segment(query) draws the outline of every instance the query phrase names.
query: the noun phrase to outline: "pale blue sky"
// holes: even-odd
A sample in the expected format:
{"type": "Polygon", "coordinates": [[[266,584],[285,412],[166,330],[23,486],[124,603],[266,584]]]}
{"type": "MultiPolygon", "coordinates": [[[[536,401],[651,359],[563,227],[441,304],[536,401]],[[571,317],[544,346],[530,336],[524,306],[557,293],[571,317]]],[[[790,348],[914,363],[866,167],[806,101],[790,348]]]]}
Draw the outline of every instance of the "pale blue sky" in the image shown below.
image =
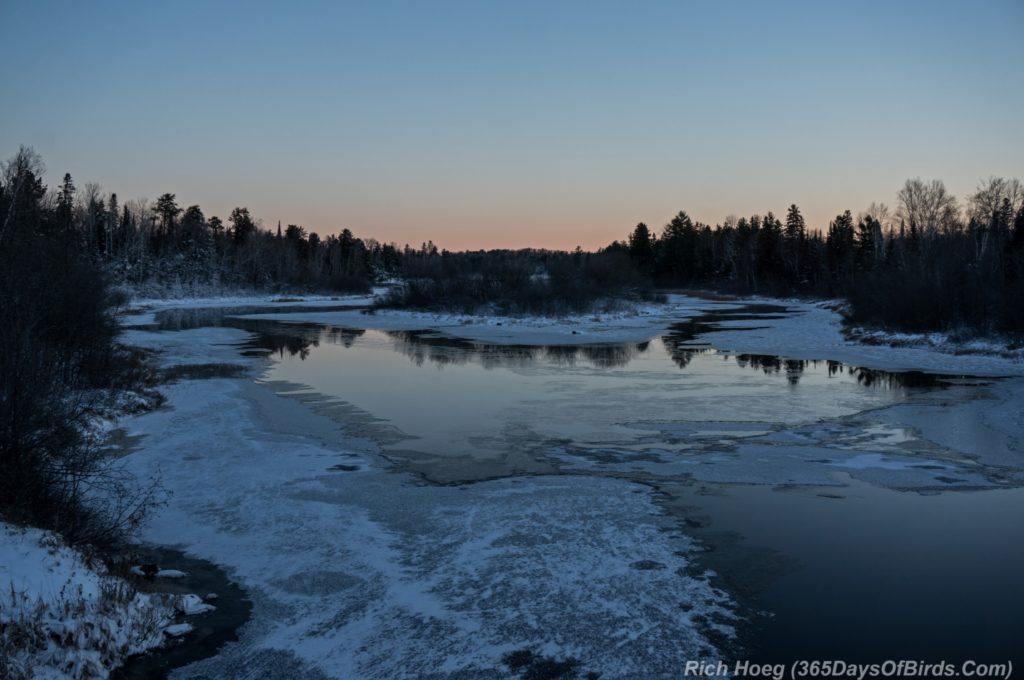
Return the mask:
{"type": "Polygon", "coordinates": [[[349,227],[359,235],[416,244],[429,238],[449,248],[510,246],[595,247],[624,236],[638,220],[659,227],[681,208],[703,221],[800,205],[815,228],[843,209],[860,210],[873,200],[889,202],[906,177],[941,178],[961,198],[988,174],[1024,177],[1024,0],[844,2],[238,2],[68,2],[0,0],[0,155],[7,158],[24,142],[42,153],[53,185],[65,170],[127,198],[171,192],[224,218],[234,205],[246,205],[269,226],[293,221],[323,234],[349,227]]]}

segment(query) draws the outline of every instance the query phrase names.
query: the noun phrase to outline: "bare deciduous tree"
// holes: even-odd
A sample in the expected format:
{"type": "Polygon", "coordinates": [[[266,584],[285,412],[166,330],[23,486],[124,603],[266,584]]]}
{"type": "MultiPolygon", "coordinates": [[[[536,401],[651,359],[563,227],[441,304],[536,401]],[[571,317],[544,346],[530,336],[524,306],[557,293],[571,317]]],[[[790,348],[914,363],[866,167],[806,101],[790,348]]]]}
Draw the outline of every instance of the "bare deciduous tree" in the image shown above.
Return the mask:
{"type": "Polygon", "coordinates": [[[1004,199],[1008,201],[1014,213],[1024,207],[1024,184],[1015,178],[991,177],[980,183],[976,191],[969,199],[969,216],[984,225],[991,221],[993,214],[999,211],[1003,204],[1004,199]]]}
{"type": "Polygon", "coordinates": [[[870,217],[877,221],[881,226],[884,233],[888,234],[896,225],[897,218],[885,203],[872,202],[867,209],[857,214],[857,221],[861,222],[870,217]]]}
{"type": "Polygon", "coordinates": [[[908,179],[897,195],[898,206],[896,214],[908,224],[915,226],[923,235],[931,237],[940,232],[949,234],[958,227],[959,208],[955,197],[949,193],[941,180],[932,180],[926,183],[919,178],[908,179]]]}
{"type": "Polygon", "coordinates": [[[43,175],[45,168],[40,155],[31,147],[21,146],[15,156],[0,166],[0,177],[2,177],[2,184],[10,194],[8,210],[6,211],[0,224],[0,242],[2,242],[19,204],[22,199],[21,195],[25,187],[26,182],[37,180],[43,175]]]}
{"type": "Polygon", "coordinates": [[[979,184],[978,189],[969,199],[969,212],[973,226],[981,235],[976,257],[982,259],[987,251],[994,232],[1000,232],[996,239],[1005,238],[1008,234],[1013,217],[1024,205],[1024,187],[1019,180],[992,176],[979,184]]]}

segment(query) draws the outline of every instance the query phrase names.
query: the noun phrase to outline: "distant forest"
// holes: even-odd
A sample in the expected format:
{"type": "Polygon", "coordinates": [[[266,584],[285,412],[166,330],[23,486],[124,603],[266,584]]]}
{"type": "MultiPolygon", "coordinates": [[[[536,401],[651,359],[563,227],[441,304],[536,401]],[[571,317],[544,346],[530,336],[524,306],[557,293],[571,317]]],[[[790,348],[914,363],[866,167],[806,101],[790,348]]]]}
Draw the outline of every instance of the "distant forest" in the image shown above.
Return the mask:
{"type": "Polygon", "coordinates": [[[706,286],[742,294],[797,295],[846,299],[849,303],[848,318],[853,322],[911,331],[954,330],[1024,332],[1024,187],[1019,180],[993,177],[983,182],[962,207],[940,181],[908,180],[898,192],[895,213],[883,204],[874,204],[855,218],[849,210],[837,215],[824,232],[808,228],[798,207],[791,204],[783,220],[771,213],[731,219],[715,227],[692,220],[684,211],[677,214],[656,237],[645,224],[638,224],[626,241],[613,243],[607,250],[626,253],[642,274],[661,286],[706,286]]]}
{"type": "Polygon", "coordinates": [[[155,200],[123,200],[90,182],[78,187],[68,174],[52,189],[44,186],[42,159],[25,147],[4,166],[0,186],[2,230],[30,230],[35,237],[59,241],[67,257],[96,268],[107,283],[146,297],[214,294],[231,289],[297,291],[367,291],[374,282],[398,281],[383,305],[478,312],[559,314],[585,311],[621,298],[651,298],[657,289],[707,288],[740,294],[791,295],[847,299],[851,321],[912,331],[968,329],[978,332],[1024,332],[1024,187],[1017,179],[989,178],[961,205],[940,181],[908,180],[897,194],[895,210],[876,203],[855,217],[849,210],[837,215],[824,230],[808,226],[796,204],[781,219],[772,213],[736,218],[711,226],[680,212],[657,232],[641,222],[625,238],[595,252],[537,250],[448,252],[428,242],[414,248],[358,238],[347,229],[324,238],[294,223],[266,228],[244,207],[237,207],[223,219],[166,192],[155,200]]]}
{"type": "Polygon", "coordinates": [[[393,246],[355,238],[349,229],[322,239],[294,223],[274,231],[263,229],[246,207],[235,207],[226,218],[205,214],[199,205],[180,205],[175,194],[165,193],[153,201],[138,199],[122,202],[116,193],[104,194],[98,185],[90,182],[78,188],[69,174],[65,174],[61,183],[50,191],[42,182],[42,161],[29,149],[24,149],[6,165],[0,189],[0,209],[7,217],[4,227],[17,214],[24,229],[29,225],[42,236],[60,238],[77,258],[87,259],[102,269],[112,283],[126,285],[140,294],[158,296],[212,292],[226,288],[264,289],[277,286],[323,290],[368,290],[373,279],[396,273],[401,259],[393,246]]]}
{"type": "Polygon", "coordinates": [[[681,211],[656,234],[645,223],[638,224],[628,237],[594,253],[526,250],[450,253],[428,248],[402,251],[399,270],[404,282],[385,304],[472,312],[488,305],[513,313],[583,311],[610,297],[651,297],[653,289],[708,288],[729,293],[836,298],[848,301],[847,318],[856,323],[907,331],[956,331],[964,333],[1024,333],[1024,187],[1018,179],[991,178],[983,182],[962,207],[940,181],[908,180],[897,194],[896,211],[875,203],[856,217],[848,210],[836,216],[824,231],[808,228],[799,208],[791,204],[783,220],[771,213],[730,219],[714,226],[694,221],[681,211]]]}

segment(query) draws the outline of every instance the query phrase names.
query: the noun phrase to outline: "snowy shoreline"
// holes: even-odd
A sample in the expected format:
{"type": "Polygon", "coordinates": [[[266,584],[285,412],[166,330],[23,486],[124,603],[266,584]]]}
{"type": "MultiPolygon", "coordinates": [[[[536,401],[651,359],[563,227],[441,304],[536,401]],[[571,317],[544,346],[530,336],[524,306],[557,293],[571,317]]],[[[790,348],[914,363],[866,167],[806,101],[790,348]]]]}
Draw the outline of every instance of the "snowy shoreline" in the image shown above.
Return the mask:
{"type": "MultiPolygon", "coordinates": [[[[88,557],[52,532],[0,522],[0,581],[4,593],[0,611],[0,629],[5,633],[0,642],[0,673],[6,678],[104,678],[134,656],[163,649],[170,641],[194,630],[188,618],[215,610],[198,595],[160,586],[161,581],[183,577],[185,573],[167,570],[155,574],[155,586],[143,591],[132,581],[109,572],[97,557],[88,557]]],[[[131,572],[143,575],[137,566],[131,572]]]]}

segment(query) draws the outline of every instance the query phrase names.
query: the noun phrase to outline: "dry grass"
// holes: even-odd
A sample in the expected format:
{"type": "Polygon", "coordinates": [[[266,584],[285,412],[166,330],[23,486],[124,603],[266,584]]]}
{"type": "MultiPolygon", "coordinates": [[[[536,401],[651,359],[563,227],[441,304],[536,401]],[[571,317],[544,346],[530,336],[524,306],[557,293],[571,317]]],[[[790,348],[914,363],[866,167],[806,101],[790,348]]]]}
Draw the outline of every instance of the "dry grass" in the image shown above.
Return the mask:
{"type": "Polygon", "coordinates": [[[84,596],[81,587],[68,582],[49,603],[39,599],[33,602],[29,593],[12,591],[3,595],[6,601],[1,609],[8,609],[15,614],[0,626],[0,677],[18,680],[34,677],[39,665],[52,668],[70,678],[102,677],[123,662],[125,658],[162,640],[162,631],[173,611],[173,596],[154,600],[154,604],[140,606],[136,589],[125,580],[112,576],[102,576],[100,583],[99,597],[91,600],[84,596]]]}

